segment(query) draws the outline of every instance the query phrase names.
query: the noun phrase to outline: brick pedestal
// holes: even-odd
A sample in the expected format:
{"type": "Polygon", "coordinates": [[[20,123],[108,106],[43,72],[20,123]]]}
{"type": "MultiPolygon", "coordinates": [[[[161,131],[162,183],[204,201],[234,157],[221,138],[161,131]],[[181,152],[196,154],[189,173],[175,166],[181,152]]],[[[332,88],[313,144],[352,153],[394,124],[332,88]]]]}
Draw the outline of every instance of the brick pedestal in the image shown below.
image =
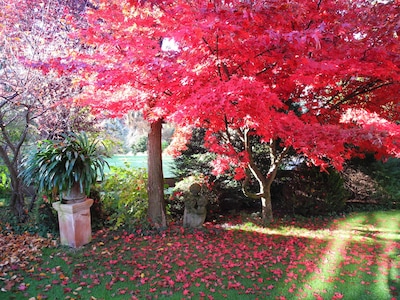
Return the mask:
{"type": "Polygon", "coordinates": [[[84,202],[72,204],[61,204],[61,202],[57,202],[53,203],[53,208],[58,212],[58,216],[60,232],[60,236],[61,244],[76,248],[80,247],[90,242],[92,238],[91,231],[91,221],[90,208],[93,203],[93,199],[86,199],[84,202]]]}

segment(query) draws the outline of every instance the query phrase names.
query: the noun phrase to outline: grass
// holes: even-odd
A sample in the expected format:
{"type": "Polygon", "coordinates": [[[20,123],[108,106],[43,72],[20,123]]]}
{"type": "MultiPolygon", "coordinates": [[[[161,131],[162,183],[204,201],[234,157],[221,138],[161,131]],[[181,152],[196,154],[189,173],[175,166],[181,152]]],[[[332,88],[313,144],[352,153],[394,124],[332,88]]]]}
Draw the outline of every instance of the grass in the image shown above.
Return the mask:
{"type": "MultiPolygon", "coordinates": [[[[119,167],[123,167],[126,163],[130,166],[136,168],[147,168],[147,154],[141,154],[131,155],[125,154],[127,155],[115,155],[108,159],[107,160],[111,166],[119,167]]],[[[173,173],[172,175],[171,165],[173,161],[173,157],[164,155],[163,158],[163,169],[164,177],[167,178],[174,177],[173,173]]]]}
{"type": "Polygon", "coordinates": [[[400,299],[400,211],[378,211],[376,212],[356,213],[340,218],[279,218],[266,228],[258,226],[258,220],[245,216],[239,216],[207,222],[202,230],[183,230],[179,224],[172,224],[167,230],[144,236],[140,230],[133,232],[112,232],[104,230],[96,232],[91,243],[80,249],[72,249],[60,246],[44,248],[28,259],[14,264],[5,274],[1,275],[0,286],[8,284],[9,290],[0,294],[1,299],[199,299],[374,299],[400,299]]]}

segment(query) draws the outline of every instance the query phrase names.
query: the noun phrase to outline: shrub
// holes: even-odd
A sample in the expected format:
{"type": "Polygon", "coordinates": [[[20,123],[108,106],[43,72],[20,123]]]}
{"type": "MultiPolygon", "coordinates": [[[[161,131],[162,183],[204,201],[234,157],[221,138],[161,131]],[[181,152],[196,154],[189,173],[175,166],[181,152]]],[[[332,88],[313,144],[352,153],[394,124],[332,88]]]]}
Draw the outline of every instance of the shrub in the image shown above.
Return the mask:
{"type": "Polygon", "coordinates": [[[107,223],[114,229],[124,226],[132,229],[140,224],[146,224],[147,220],[148,197],[147,196],[147,173],[145,169],[134,169],[125,164],[125,167],[111,167],[108,176],[101,186],[101,196],[102,210],[107,216],[107,223]]]}
{"type": "MultiPolygon", "coordinates": [[[[218,195],[218,200],[215,199],[209,203],[210,212],[216,212],[220,213],[231,210],[232,206],[239,209],[246,200],[241,190],[241,184],[231,176],[227,174],[216,176],[212,174],[211,162],[216,158],[215,154],[211,153],[205,148],[204,143],[205,130],[201,128],[194,128],[191,139],[187,145],[187,149],[174,159],[173,173],[178,178],[183,179],[181,184],[185,185],[189,181],[194,178],[208,178],[207,186],[213,190],[213,195],[218,195]],[[223,206],[219,206],[222,202],[223,206]]],[[[184,205],[176,195],[181,192],[179,188],[175,188],[173,192],[176,194],[170,197],[169,205],[172,216],[180,217],[183,213],[184,205]]]]}
{"type": "Polygon", "coordinates": [[[0,197],[3,198],[3,197],[6,198],[10,196],[11,190],[10,181],[9,172],[6,166],[2,165],[0,165],[0,197]]]}
{"type": "Polygon", "coordinates": [[[376,209],[378,205],[382,209],[395,209],[399,207],[400,201],[400,160],[393,158],[389,159],[385,162],[379,161],[376,160],[373,155],[368,155],[363,159],[354,159],[349,162],[344,172],[346,183],[349,189],[353,194],[354,201],[351,202],[351,208],[357,210],[376,209]]]}
{"type": "Polygon", "coordinates": [[[47,237],[50,235],[57,236],[59,232],[58,225],[58,218],[56,213],[52,207],[50,199],[45,195],[39,195],[33,205],[32,211],[29,214],[29,218],[24,222],[20,222],[16,216],[10,212],[8,208],[2,208],[1,214],[0,231],[11,231],[17,234],[21,234],[25,232],[28,232],[32,234],[39,234],[40,236],[47,237]]]}
{"type": "Polygon", "coordinates": [[[58,223],[58,218],[57,214],[53,208],[49,199],[46,195],[39,195],[35,203],[32,213],[32,221],[34,224],[35,232],[42,236],[46,237],[49,233],[54,235],[58,235],[59,230],[58,223]]]}
{"type": "Polygon", "coordinates": [[[380,162],[378,161],[373,164],[373,171],[374,177],[378,183],[380,188],[378,192],[383,198],[389,202],[396,203],[400,202],[400,160],[392,158],[385,162],[380,162]]]}
{"type": "Polygon", "coordinates": [[[215,159],[215,155],[209,152],[204,146],[204,140],[205,130],[201,128],[197,128],[193,130],[192,136],[190,140],[187,145],[187,150],[182,151],[181,155],[174,158],[173,172],[176,178],[183,178],[188,177],[195,174],[201,174],[205,176],[211,176],[212,169],[210,165],[210,162],[215,159]]]}
{"type": "Polygon", "coordinates": [[[101,200],[101,196],[100,187],[97,183],[96,185],[92,186],[91,189],[89,196],[90,199],[93,199],[93,203],[91,207],[90,206],[91,218],[91,224],[93,229],[99,229],[103,228],[106,224],[107,218],[108,217],[103,208],[103,204],[101,200]]]}
{"type": "Polygon", "coordinates": [[[316,167],[308,167],[303,165],[296,170],[290,171],[285,171],[283,176],[277,177],[277,182],[281,189],[280,193],[281,207],[286,211],[293,213],[307,216],[312,215],[323,215],[342,211],[349,196],[349,192],[345,188],[343,179],[339,173],[333,169],[329,169],[328,173],[322,172],[316,167]]]}

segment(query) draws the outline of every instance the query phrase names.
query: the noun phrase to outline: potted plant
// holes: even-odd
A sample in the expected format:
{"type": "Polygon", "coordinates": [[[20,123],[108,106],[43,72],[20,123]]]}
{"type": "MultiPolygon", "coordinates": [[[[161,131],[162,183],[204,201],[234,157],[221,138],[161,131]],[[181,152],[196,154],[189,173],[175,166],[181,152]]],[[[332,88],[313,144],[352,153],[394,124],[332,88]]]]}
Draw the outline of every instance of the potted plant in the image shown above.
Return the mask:
{"type": "Polygon", "coordinates": [[[98,141],[90,141],[85,131],[78,134],[72,133],[64,134],[58,139],[41,141],[38,146],[37,150],[27,157],[23,164],[22,176],[27,184],[36,183],[39,192],[45,191],[58,193],[62,203],[75,203],[84,201],[90,192],[91,185],[95,183],[99,177],[104,179],[104,167],[108,164],[104,156],[98,150],[98,141]]]}

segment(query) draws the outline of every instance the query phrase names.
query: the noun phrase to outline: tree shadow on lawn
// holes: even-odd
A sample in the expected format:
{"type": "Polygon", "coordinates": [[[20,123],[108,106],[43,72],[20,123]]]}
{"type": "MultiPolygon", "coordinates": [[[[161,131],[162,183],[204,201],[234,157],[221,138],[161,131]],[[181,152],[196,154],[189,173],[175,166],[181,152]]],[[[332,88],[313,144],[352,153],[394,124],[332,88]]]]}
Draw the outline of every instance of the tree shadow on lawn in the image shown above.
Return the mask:
{"type": "Polygon", "coordinates": [[[337,296],[344,295],[346,299],[398,299],[400,278],[398,275],[400,268],[399,252],[400,248],[399,212],[357,213],[340,222],[334,233],[334,238],[330,240],[320,260],[318,271],[306,278],[313,290],[327,291],[333,287],[337,290],[337,296]]]}
{"type": "Polygon", "coordinates": [[[92,243],[78,250],[69,249],[64,247],[44,249],[42,260],[28,263],[26,268],[17,270],[8,276],[19,274],[20,281],[10,291],[3,293],[4,299],[21,299],[29,297],[59,299],[89,299],[93,297],[97,299],[155,299],[159,298],[180,299],[370,299],[396,299],[399,295],[399,271],[400,267],[399,250],[399,212],[388,212],[381,215],[355,214],[347,218],[335,219],[301,219],[279,219],[266,228],[258,227],[254,221],[244,219],[227,222],[206,223],[201,230],[183,230],[180,224],[172,225],[165,231],[152,235],[143,236],[141,231],[132,233],[101,231],[96,232],[92,243]]]}
{"type": "MultiPolygon", "coordinates": [[[[287,225],[277,227],[282,236],[290,237],[294,239],[303,238],[306,245],[299,250],[302,254],[293,259],[292,267],[287,267],[285,274],[290,277],[283,280],[285,284],[278,287],[288,299],[339,299],[343,297],[347,299],[398,299],[400,288],[400,256],[400,211],[385,211],[353,214],[344,218],[332,220],[329,224],[322,219],[318,222],[307,222],[307,224],[298,224],[294,221],[286,223],[287,225]],[[287,286],[288,282],[292,282],[289,290],[287,286]],[[302,275],[301,279],[292,274],[302,275]],[[288,269],[295,269],[294,273],[288,269]],[[313,267],[313,261],[317,263],[313,267]],[[297,295],[293,293],[297,290],[297,295]]],[[[267,234],[277,234],[276,228],[254,228],[258,231],[267,234]]],[[[239,230],[245,230],[246,225],[233,227],[239,230]]],[[[253,227],[249,223],[247,227],[253,227]]]]}

